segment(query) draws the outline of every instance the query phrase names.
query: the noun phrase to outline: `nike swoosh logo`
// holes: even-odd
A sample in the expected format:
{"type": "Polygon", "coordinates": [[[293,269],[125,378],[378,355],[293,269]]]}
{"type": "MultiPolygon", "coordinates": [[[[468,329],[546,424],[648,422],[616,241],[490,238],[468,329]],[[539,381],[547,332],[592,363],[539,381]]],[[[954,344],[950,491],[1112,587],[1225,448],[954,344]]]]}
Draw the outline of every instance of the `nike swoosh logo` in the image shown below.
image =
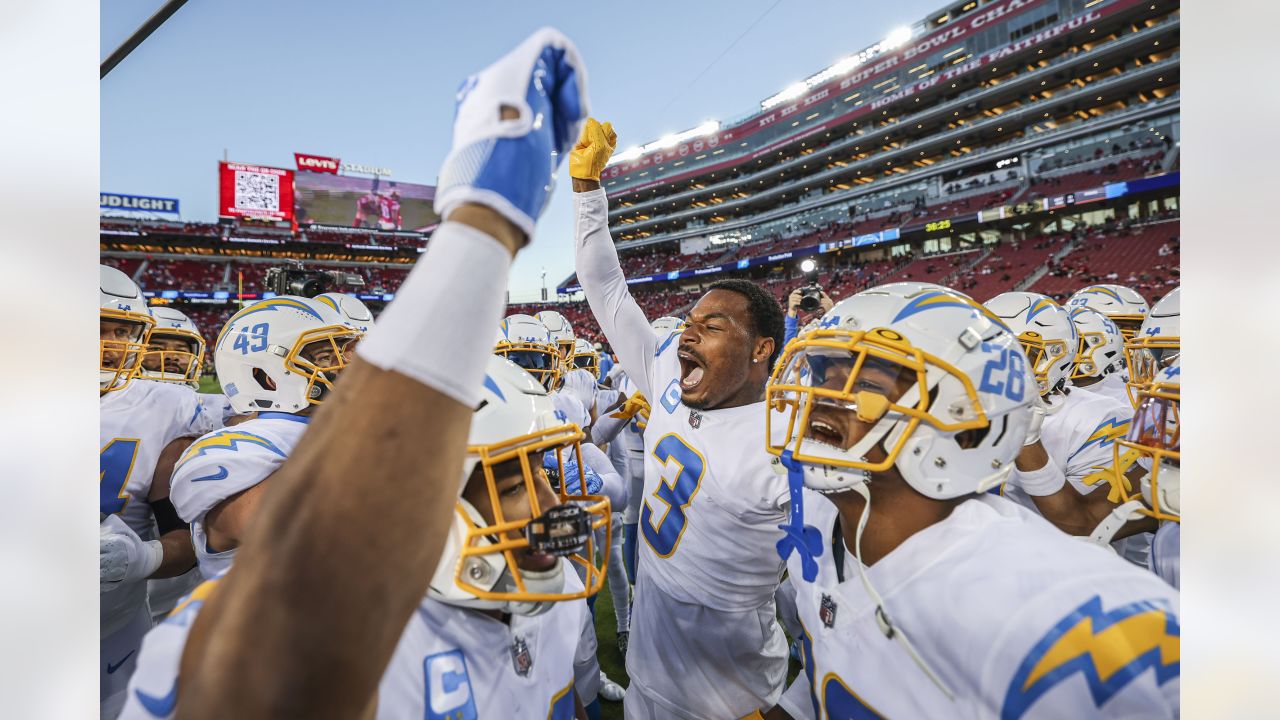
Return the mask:
{"type": "Polygon", "coordinates": [[[135,695],[145,710],[154,716],[161,718],[170,716],[175,710],[178,690],[178,683],[176,678],[173,687],[165,697],[155,697],[147,694],[140,690],[135,688],[135,695]]]}
{"type": "Polygon", "coordinates": [[[117,663],[113,664],[109,662],[107,666],[107,674],[114,674],[137,650],[131,650],[128,654],[117,663]]]}
{"type": "Polygon", "coordinates": [[[221,480],[228,477],[228,471],[224,466],[218,465],[219,472],[208,476],[193,478],[190,482],[211,481],[221,480]]]}

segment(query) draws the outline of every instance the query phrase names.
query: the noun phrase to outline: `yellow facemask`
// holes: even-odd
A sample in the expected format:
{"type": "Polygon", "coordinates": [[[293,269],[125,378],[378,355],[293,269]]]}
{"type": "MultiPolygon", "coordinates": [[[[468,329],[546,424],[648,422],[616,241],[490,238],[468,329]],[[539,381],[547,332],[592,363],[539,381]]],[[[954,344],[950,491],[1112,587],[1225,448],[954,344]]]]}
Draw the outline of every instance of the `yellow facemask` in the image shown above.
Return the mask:
{"type": "Polygon", "coordinates": [[[585,435],[577,425],[565,424],[492,445],[467,447],[468,455],[476,459],[485,479],[488,497],[494,516],[492,524],[484,524],[460,502],[457,511],[465,524],[466,532],[454,578],[458,588],[483,600],[500,601],[548,602],[586,598],[598,592],[603,585],[607,568],[611,534],[611,506],[607,497],[587,493],[586,483],[580,481],[576,492],[568,492],[565,467],[571,459],[583,469],[580,444],[585,435]],[[515,553],[526,548],[542,549],[562,541],[573,545],[582,538],[568,538],[571,525],[586,534],[581,551],[562,556],[585,571],[584,589],[577,592],[546,593],[531,590],[523,570],[519,567],[515,553]],[[503,513],[493,468],[513,460],[519,460],[529,504],[529,517],[508,520],[503,513]],[[561,524],[547,519],[547,510],[539,504],[536,483],[549,481],[539,461],[543,453],[554,453],[560,481],[551,483],[563,509],[577,518],[577,522],[561,524]],[[516,588],[509,591],[490,590],[472,583],[468,570],[476,564],[467,560],[489,555],[501,555],[516,588]],[[603,548],[595,544],[594,530],[606,528],[603,548]]]}

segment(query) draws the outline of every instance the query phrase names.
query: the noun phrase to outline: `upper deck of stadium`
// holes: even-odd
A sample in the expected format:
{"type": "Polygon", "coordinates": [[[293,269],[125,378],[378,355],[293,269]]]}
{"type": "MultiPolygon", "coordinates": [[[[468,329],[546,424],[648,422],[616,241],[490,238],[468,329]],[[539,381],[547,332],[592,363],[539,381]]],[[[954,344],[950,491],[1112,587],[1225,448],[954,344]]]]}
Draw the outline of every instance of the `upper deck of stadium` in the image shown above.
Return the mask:
{"type": "Polygon", "coordinates": [[[1063,148],[1118,130],[1161,126],[1160,135],[1176,137],[1178,101],[1178,4],[1166,1],[1102,0],[972,0],[945,8],[761,102],[758,110],[736,121],[705,123],[693,130],[620,152],[601,177],[610,198],[610,225],[622,249],[748,226],[822,205],[849,204],[865,195],[927,178],[944,183],[1003,158],[1030,159],[1047,147],[1063,148]]]}

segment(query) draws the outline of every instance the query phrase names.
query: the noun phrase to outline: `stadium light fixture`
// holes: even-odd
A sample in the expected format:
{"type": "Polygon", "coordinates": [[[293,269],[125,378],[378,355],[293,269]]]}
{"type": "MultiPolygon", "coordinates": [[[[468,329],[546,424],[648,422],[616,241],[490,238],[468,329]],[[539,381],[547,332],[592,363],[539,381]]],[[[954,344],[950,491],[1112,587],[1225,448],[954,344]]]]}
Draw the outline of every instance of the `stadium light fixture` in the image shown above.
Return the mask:
{"type": "Polygon", "coordinates": [[[668,134],[656,141],[642,146],[634,146],[613,156],[607,165],[611,165],[636,159],[646,153],[675,146],[684,141],[715,133],[720,127],[719,121],[709,120],[693,128],[679,133],[668,134]]]}
{"type": "Polygon", "coordinates": [[[791,85],[782,91],[761,102],[762,109],[767,109],[800,96],[809,88],[808,82],[802,81],[791,85]]]}
{"type": "Polygon", "coordinates": [[[912,30],[908,27],[899,27],[890,32],[881,45],[883,49],[896,48],[908,42],[912,37],[912,30]]]}

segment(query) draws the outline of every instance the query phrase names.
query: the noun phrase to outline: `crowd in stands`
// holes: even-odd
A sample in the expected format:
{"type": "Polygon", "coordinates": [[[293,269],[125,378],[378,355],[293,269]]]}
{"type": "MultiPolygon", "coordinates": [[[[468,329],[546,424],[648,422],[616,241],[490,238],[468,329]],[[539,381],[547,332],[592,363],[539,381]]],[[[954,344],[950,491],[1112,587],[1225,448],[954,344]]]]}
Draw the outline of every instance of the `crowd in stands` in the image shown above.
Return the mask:
{"type": "Polygon", "coordinates": [[[205,289],[221,284],[224,279],[225,263],[194,260],[149,260],[141,276],[135,279],[144,290],[205,289]]]}
{"type": "Polygon", "coordinates": [[[1090,232],[1077,247],[1058,261],[1049,261],[1047,273],[1031,285],[1030,289],[1063,300],[1081,286],[1096,283],[1113,283],[1131,287],[1152,301],[1180,283],[1180,262],[1179,221],[1166,219],[1137,226],[1126,221],[1111,222],[1090,232]]]}
{"type": "MultiPolygon", "coordinates": [[[[1141,225],[1130,221],[1112,221],[1096,227],[1027,238],[994,246],[921,255],[912,253],[889,259],[862,263],[840,255],[820,259],[820,267],[814,276],[805,276],[793,267],[783,266],[757,279],[784,305],[793,290],[813,280],[835,301],[877,284],[901,281],[919,281],[947,284],[983,302],[997,294],[1012,289],[1045,266],[1049,272],[1027,288],[1063,301],[1077,289],[1092,283],[1119,283],[1136,289],[1153,302],[1179,283],[1179,225],[1176,212],[1146,218],[1141,225]],[[1057,262],[1051,257],[1072,243],[1076,245],[1057,262]]],[[[730,271],[691,282],[632,287],[633,296],[650,320],[665,315],[683,315],[715,280],[748,276],[748,271],[730,271]]],[[[510,304],[505,312],[531,314],[553,308],[568,317],[577,335],[595,343],[606,341],[586,302],[510,304]]],[[[218,332],[237,305],[182,305],[181,309],[197,323],[212,348],[218,332]]],[[[367,283],[363,293],[393,292],[408,273],[408,268],[352,268],[363,274],[367,283]]],[[[197,261],[153,261],[158,270],[146,269],[145,277],[167,277],[202,266],[222,268],[225,263],[204,263],[197,261]]],[[[245,292],[259,292],[267,264],[232,263],[232,273],[245,272],[245,292]]],[[[129,272],[140,265],[136,259],[104,258],[103,262],[129,272]]],[[[381,303],[372,302],[374,313],[381,312],[381,303]]]]}
{"type": "Polygon", "coordinates": [[[1040,176],[1031,180],[1029,196],[1054,195],[1080,191],[1104,184],[1145,177],[1159,163],[1163,156],[1162,151],[1138,157],[1128,157],[1085,170],[1053,176],[1040,176]]]}

